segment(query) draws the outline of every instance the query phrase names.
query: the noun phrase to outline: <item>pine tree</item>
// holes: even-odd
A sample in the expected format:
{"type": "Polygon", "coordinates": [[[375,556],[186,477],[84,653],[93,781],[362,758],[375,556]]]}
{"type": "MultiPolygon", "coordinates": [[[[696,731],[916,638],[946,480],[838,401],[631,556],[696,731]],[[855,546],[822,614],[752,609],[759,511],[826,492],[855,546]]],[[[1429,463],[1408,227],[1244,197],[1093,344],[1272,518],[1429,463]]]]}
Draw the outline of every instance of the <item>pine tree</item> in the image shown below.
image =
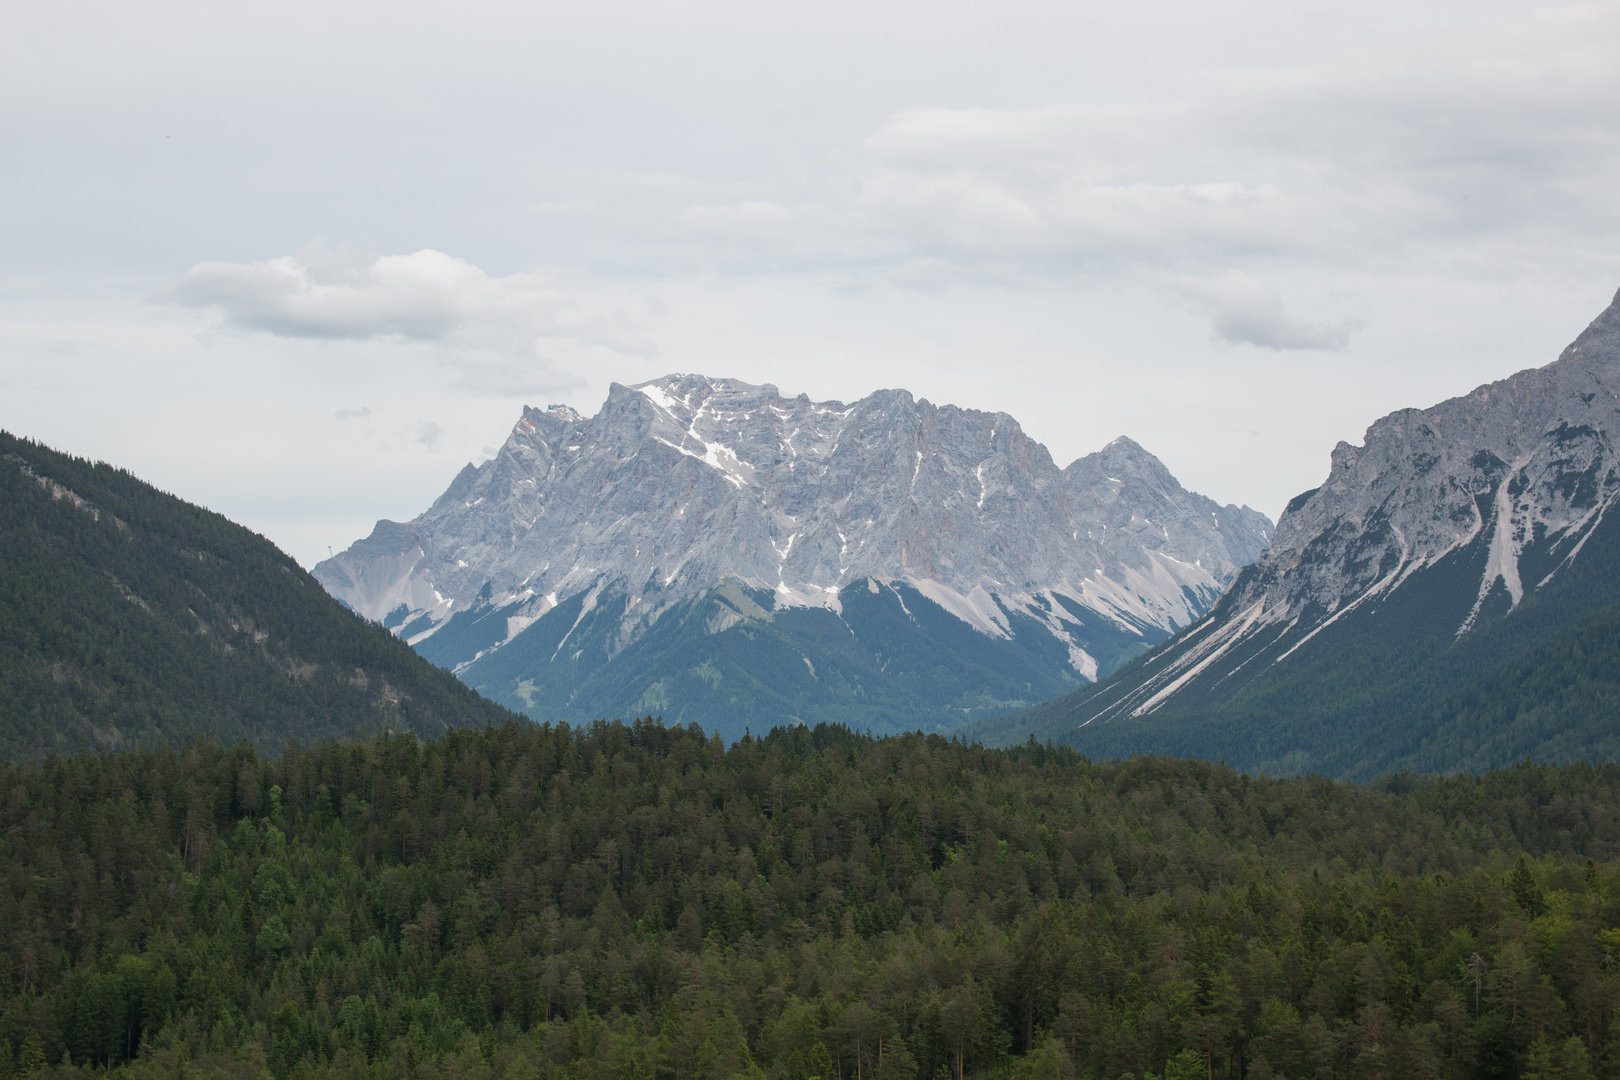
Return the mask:
{"type": "Polygon", "coordinates": [[[30,1027],[19,1048],[16,1070],[18,1075],[25,1077],[33,1076],[46,1068],[46,1059],[43,1041],[37,1030],[30,1027]]]}

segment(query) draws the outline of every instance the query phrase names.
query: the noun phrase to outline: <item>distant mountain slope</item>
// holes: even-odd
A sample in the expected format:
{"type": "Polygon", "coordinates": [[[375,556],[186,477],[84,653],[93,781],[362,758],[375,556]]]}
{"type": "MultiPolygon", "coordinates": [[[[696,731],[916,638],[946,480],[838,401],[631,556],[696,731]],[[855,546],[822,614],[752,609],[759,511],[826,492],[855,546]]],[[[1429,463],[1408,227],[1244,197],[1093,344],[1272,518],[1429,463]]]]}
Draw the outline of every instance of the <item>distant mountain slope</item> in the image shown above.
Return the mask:
{"type": "Polygon", "coordinates": [[[496,699],[546,718],[584,719],[652,714],[701,724],[732,735],[783,718],[847,723],[880,731],[943,726],[1039,700],[1092,680],[1195,620],[1270,540],[1271,522],[1251,509],[1217,504],[1182,488],[1156,458],[1126,438],[1063,468],[1008,415],[935,405],[891,389],[850,404],[781,397],[774,387],[679,374],[634,387],[614,385],[599,415],[587,419],[565,407],[526,410],[498,455],[479,469],[469,465],[432,507],[410,523],[379,522],[371,536],[315,568],[314,575],[335,595],[496,699]]]}
{"type": "Polygon", "coordinates": [[[376,626],[369,625],[332,600],[308,574],[261,536],[143,483],[125,471],[67,456],[0,431],[0,757],[14,760],[80,748],[120,748],[208,733],[229,742],[246,739],[263,750],[278,751],[285,743],[391,727],[431,734],[456,726],[506,722],[512,714],[480,697],[376,626]]]}
{"type": "Polygon", "coordinates": [[[1483,772],[1501,763],[1528,760],[1559,763],[1620,760],[1620,605],[1612,605],[1583,618],[1471,686],[1391,726],[1370,771],[1483,772]]]}
{"type": "MultiPolygon", "coordinates": [[[[731,737],[781,724],[833,722],[876,731],[933,730],[1066,691],[1080,680],[1063,676],[1069,658],[1065,646],[1024,615],[1010,613],[1008,637],[985,635],[930,601],[906,582],[880,584],[872,581],[841,590],[839,611],[809,606],[774,606],[772,593],[728,582],[667,610],[646,633],[616,651],[624,594],[607,589],[587,612],[588,594],[577,594],[505,647],[463,668],[461,676],[488,696],[530,706],[536,716],[588,722],[592,718],[655,715],[670,723],[695,722],[731,737]]],[[[432,656],[433,638],[421,650],[432,656]]]]}
{"type": "Polygon", "coordinates": [[[1524,755],[1554,758],[1613,757],[1613,741],[1586,712],[1605,692],[1599,679],[1565,696],[1552,669],[1572,641],[1602,625],[1607,607],[1620,603],[1620,516],[1610,513],[1620,495],[1620,296],[1552,365],[1523,372],[1432,408],[1398,412],[1372,425],[1361,448],[1340,443],[1326,484],[1295,499],[1278,523],[1273,548],[1240,574],[1208,616],[1152,656],[1099,686],[962,730],[996,744],[1035,735],[1068,741],[1096,755],[1149,751],[1220,758],[1240,766],[1282,772],[1314,770],[1355,779],[1400,766],[1442,771],[1504,764],[1524,755]],[[1534,722],[1503,713],[1504,693],[1512,687],[1534,722]]]}

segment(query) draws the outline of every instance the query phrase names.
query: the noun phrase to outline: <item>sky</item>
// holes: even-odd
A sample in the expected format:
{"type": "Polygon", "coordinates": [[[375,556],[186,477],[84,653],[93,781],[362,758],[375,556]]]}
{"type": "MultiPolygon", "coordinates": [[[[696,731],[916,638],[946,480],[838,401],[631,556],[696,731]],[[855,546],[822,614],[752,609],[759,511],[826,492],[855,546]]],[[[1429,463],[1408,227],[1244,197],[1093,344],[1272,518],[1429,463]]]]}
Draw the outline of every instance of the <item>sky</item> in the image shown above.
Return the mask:
{"type": "Polygon", "coordinates": [[[16,0],[0,53],[0,428],[115,465],[265,533],[307,566],[367,534],[377,518],[408,519],[426,508],[464,463],[493,455],[526,403],[597,411],[610,385],[693,371],[846,402],[894,386],[941,404],[1008,412],[1063,465],[1125,434],[1158,455],[1187,488],[1270,514],[1326,477],[1330,449],[1396,408],[1425,406],[1554,358],[1620,289],[1620,5],[1482,0],[1150,2],[788,2],[411,3],[16,0]]]}

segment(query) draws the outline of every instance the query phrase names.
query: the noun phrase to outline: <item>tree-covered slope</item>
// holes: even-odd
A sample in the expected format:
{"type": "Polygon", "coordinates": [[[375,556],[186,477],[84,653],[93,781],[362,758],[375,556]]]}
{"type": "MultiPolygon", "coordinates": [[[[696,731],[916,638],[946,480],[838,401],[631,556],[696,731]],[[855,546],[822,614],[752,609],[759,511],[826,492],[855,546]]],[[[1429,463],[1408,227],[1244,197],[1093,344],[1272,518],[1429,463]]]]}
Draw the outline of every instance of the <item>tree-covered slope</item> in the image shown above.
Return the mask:
{"type": "Polygon", "coordinates": [[[1613,605],[1579,621],[1477,683],[1435,705],[1409,715],[1391,729],[1373,766],[1429,772],[1445,770],[1483,771],[1509,761],[1531,760],[1556,762],[1620,760],[1620,605],[1613,605]]]}
{"type": "Polygon", "coordinates": [[[1153,759],[1091,764],[1066,747],[988,751],[932,736],[868,739],[837,728],[784,728],[728,746],[696,729],[645,723],[564,727],[516,725],[420,741],[408,736],[320,743],[271,761],[214,743],[0,766],[0,1075],[460,1080],[944,1080],[1111,1080],[1606,1077],[1620,1065],[1620,767],[1522,767],[1477,778],[1397,778],[1374,787],[1251,778],[1213,764],[1153,759]]]}
{"type": "Polygon", "coordinates": [[[203,734],[277,750],[286,742],[393,727],[434,734],[456,726],[506,722],[512,714],[481,698],[385,632],[344,609],[289,557],[260,535],[154,488],[122,470],[64,455],[0,432],[0,757],[14,760],[83,747],[123,748],[203,734]]]}
{"type": "MultiPolygon", "coordinates": [[[[633,598],[615,587],[566,599],[505,645],[456,670],[463,680],[490,698],[541,719],[575,722],[657,715],[672,723],[695,722],[730,739],[780,723],[837,723],[882,734],[941,729],[1055,696],[1081,683],[1067,668],[1067,647],[1022,613],[1007,611],[1008,637],[994,637],[978,632],[906,583],[861,582],[840,591],[838,612],[819,607],[776,607],[772,593],[729,582],[661,613],[654,625],[626,647],[620,617],[633,598]]],[[[506,609],[491,607],[465,610],[416,647],[423,655],[449,666],[457,652],[472,652],[506,630],[506,609]]],[[[1125,634],[1091,614],[1093,648],[1109,662],[1155,628],[1125,634]]]]}

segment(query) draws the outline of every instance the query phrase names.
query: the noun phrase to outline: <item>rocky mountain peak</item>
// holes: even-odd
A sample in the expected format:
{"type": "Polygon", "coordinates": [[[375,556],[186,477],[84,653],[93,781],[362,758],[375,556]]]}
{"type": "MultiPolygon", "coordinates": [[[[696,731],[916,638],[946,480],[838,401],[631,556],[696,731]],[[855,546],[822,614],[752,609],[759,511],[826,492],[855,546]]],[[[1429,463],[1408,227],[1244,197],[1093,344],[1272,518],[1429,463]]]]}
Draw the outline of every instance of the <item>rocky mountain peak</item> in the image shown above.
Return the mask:
{"type": "Polygon", "coordinates": [[[1577,362],[1590,358],[1602,364],[1605,359],[1620,355],[1620,289],[1611,303],[1561,354],[1559,362],[1577,362]]]}
{"type": "Polygon", "coordinates": [[[1371,612],[1419,582],[1447,600],[1425,602],[1426,619],[1446,610],[1451,637],[1469,635],[1481,618],[1505,616],[1572,566],[1620,496],[1620,314],[1620,295],[1552,364],[1517,373],[1428,408],[1397,410],[1371,424],[1360,445],[1337,443],[1324,484],[1293,499],[1279,521],[1270,547],[1242,572],[1207,626],[1181,650],[1171,650],[1138,689],[1119,695],[1106,714],[1153,712],[1198,682],[1244,673],[1234,686],[1281,662],[1324,630],[1357,612],[1371,612]],[[1433,582],[1463,581],[1464,596],[1433,582]]]}
{"type": "Polygon", "coordinates": [[[372,537],[316,568],[317,577],[342,600],[420,643],[437,634],[461,611],[501,610],[505,629],[477,655],[498,649],[573,596],[623,595],[619,648],[638,640],[667,612],[727,580],[770,597],[770,607],[842,609],[843,590],[900,582],[977,632],[995,638],[1012,638],[1016,616],[1060,642],[1063,661],[1082,678],[1096,675],[1101,637],[1160,638],[1196,618],[1237,570],[1269,542],[1270,521],[1248,508],[1221,506],[1184,490],[1156,458],[1126,438],[1061,470],[1009,415],[932,404],[901,390],[878,391],[854,403],[783,397],[776,387],[679,373],[630,387],[614,383],[600,412],[588,419],[566,408],[526,409],[499,454],[483,466],[462,474],[428,511],[405,527],[381,522],[372,537]]]}
{"type": "MultiPolygon", "coordinates": [[[[1360,447],[1341,442],[1334,448],[1327,482],[1293,502],[1279,522],[1274,544],[1244,587],[1249,597],[1267,594],[1274,617],[1294,618],[1313,606],[1328,614],[1376,585],[1386,588],[1489,532],[1502,544],[1492,582],[1512,581],[1518,554],[1535,538],[1594,526],[1611,495],[1612,433],[1620,427],[1620,305],[1611,305],[1550,366],[1524,371],[1426,409],[1401,409],[1371,424],[1360,447]],[[1572,468],[1591,482],[1569,486],[1572,468]]],[[[1522,594],[1517,584],[1507,588],[1515,605],[1522,594]]]]}

